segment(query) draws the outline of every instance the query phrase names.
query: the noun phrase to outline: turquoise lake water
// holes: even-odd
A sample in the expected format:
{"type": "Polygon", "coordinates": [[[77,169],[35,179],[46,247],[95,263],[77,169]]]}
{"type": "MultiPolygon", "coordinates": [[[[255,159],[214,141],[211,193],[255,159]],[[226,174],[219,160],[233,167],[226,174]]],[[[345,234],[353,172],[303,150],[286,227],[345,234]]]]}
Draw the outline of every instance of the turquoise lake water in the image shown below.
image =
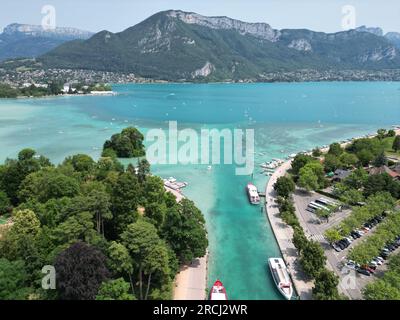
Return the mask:
{"type": "Polygon", "coordinates": [[[260,173],[259,164],[274,158],[283,158],[290,154],[344,139],[372,132],[379,128],[400,124],[400,83],[365,83],[219,84],[118,85],[114,87],[118,95],[105,97],[89,96],[36,99],[0,100],[0,163],[8,157],[15,157],[19,150],[26,147],[32,147],[55,162],[60,162],[65,156],[77,153],[87,153],[96,158],[100,155],[103,141],[130,124],[138,127],[145,133],[150,128],[165,128],[169,121],[178,121],[178,127],[198,130],[202,128],[251,128],[255,130],[255,167],[254,176],[236,176],[234,165],[214,165],[210,171],[207,165],[156,165],[152,168],[154,173],[164,178],[173,176],[190,184],[183,192],[204,212],[209,233],[210,251],[208,278],[209,286],[219,277],[227,288],[230,299],[281,299],[274,286],[266,265],[267,258],[280,254],[266,216],[258,206],[249,206],[245,192],[245,185],[251,180],[263,191],[268,178],[260,173]]]}

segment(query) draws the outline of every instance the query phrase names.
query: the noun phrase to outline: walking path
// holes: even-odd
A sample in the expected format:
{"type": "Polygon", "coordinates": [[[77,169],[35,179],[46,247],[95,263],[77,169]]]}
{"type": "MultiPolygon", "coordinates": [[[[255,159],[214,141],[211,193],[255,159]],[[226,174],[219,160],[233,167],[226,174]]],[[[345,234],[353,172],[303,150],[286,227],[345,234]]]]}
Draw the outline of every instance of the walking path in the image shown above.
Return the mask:
{"type": "MultiPolygon", "coordinates": [[[[195,259],[191,264],[181,267],[180,271],[177,275],[174,283],[173,300],[205,300],[206,296],[207,274],[207,268],[208,252],[204,257],[195,259]]],[[[167,187],[165,187],[166,191],[171,193],[175,195],[177,203],[179,202],[184,198],[183,194],[177,191],[167,187]]]]}
{"type": "Polygon", "coordinates": [[[278,206],[276,202],[277,200],[277,194],[273,187],[279,177],[284,176],[291,167],[291,160],[281,165],[270,178],[266,187],[266,210],[269,221],[282,254],[292,278],[296,290],[301,300],[308,300],[312,299],[312,291],[313,283],[307,280],[306,276],[302,270],[299,263],[299,257],[298,252],[292,241],[293,234],[293,230],[281,220],[278,206]]]}

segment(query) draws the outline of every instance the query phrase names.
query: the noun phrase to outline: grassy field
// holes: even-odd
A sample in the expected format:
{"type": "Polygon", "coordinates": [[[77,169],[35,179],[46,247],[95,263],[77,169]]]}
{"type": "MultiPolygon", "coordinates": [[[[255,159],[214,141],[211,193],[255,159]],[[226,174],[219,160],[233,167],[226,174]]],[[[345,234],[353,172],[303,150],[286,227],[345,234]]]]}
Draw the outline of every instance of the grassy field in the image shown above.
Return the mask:
{"type": "Polygon", "coordinates": [[[398,158],[400,161],[400,152],[395,152],[392,148],[395,137],[388,137],[384,139],[383,138],[383,142],[385,147],[385,152],[387,156],[398,158]]]}

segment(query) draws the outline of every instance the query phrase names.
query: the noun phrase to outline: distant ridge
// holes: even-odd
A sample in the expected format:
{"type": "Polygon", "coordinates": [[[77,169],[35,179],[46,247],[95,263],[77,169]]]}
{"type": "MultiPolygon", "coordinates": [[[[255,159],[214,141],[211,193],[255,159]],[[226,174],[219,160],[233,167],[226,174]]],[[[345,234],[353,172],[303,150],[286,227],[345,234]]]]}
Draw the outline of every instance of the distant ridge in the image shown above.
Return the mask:
{"type": "Polygon", "coordinates": [[[363,28],[330,34],[303,29],[289,29],[277,30],[265,23],[249,23],[225,17],[206,17],[196,13],[177,10],[169,10],[155,14],[142,22],[119,33],[103,31],[84,41],[78,40],[65,43],[38,58],[46,68],[62,68],[135,73],[140,77],[174,81],[184,80],[189,81],[223,81],[247,79],[262,80],[266,73],[297,72],[304,69],[321,71],[328,70],[369,70],[400,69],[400,52],[393,41],[381,35],[378,29],[363,28]]]}
{"type": "Polygon", "coordinates": [[[0,35],[0,60],[5,60],[5,59],[25,57],[29,58],[36,57],[43,54],[65,42],[78,39],[85,40],[92,36],[94,33],[87,31],[80,30],[75,28],[59,27],[54,29],[46,30],[41,26],[35,25],[13,23],[5,27],[3,31],[0,35]]]}

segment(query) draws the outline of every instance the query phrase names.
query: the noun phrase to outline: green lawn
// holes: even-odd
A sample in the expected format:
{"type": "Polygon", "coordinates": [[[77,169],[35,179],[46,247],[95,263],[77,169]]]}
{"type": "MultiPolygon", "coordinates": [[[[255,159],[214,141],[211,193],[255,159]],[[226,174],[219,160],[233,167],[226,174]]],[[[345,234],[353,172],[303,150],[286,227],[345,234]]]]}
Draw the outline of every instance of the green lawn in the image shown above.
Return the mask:
{"type": "Polygon", "coordinates": [[[395,137],[388,137],[382,140],[382,141],[385,147],[385,153],[389,156],[396,157],[400,159],[400,152],[395,152],[392,148],[395,137]]]}

